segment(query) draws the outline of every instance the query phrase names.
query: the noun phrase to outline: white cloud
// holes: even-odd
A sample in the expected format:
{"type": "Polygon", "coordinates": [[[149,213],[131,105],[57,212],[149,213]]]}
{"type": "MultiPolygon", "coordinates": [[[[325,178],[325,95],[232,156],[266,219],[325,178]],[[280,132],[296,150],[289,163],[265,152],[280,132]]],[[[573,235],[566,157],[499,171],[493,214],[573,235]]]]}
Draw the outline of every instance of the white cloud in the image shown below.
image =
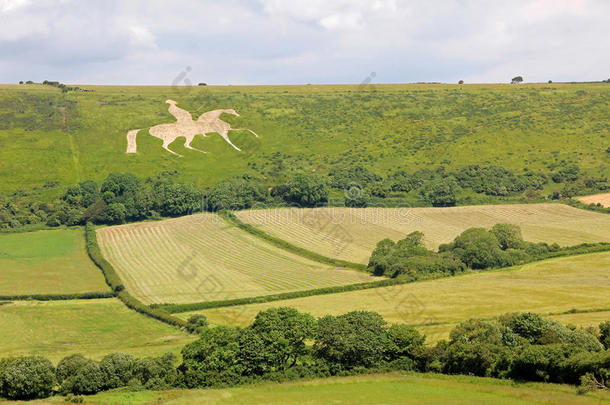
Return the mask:
{"type": "Polygon", "coordinates": [[[0,11],[3,12],[7,12],[26,6],[30,4],[30,0],[0,0],[0,11]]]}
{"type": "Polygon", "coordinates": [[[135,46],[139,46],[147,48],[151,48],[156,49],[158,47],[155,41],[155,37],[147,28],[142,26],[133,25],[129,27],[130,39],[130,43],[135,46]]]}

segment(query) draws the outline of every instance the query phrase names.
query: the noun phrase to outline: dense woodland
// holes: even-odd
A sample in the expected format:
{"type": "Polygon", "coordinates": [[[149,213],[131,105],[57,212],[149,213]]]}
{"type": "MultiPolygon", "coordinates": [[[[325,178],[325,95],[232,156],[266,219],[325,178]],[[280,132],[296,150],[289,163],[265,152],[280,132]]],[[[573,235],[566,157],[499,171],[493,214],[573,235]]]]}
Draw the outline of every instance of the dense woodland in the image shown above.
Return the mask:
{"type": "Polygon", "coordinates": [[[509,313],[496,319],[469,319],[452,329],[448,340],[442,340],[434,345],[425,345],[426,338],[411,325],[389,325],[376,312],[356,311],[337,316],[325,316],[318,319],[289,307],[280,307],[260,312],[250,326],[243,328],[218,326],[209,328],[203,315],[194,315],[188,325],[200,338],[182,348],[182,362],[176,368],[176,356],[168,354],[155,358],[138,358],[122,353],[112,353],[95,362],[78,354],[67,356],[55,366],[47,359],[40,357],[21,357],[0,359],[0,396],[10,399],[29,399],[46,397],[56,393],[68,395],[67,400],[82,401],[78,396],[126,386],[133,390],[150,389],[218,387],[265,381],[283,381],[305,378],[337,376],[393,370],[416,371],[509,378],[521,381],[537,381],[580,384],[580,392],[606,387],[610,378],[610,321],[600,324],[598,328],[581,329],[545,319],[534,313],[509,313]]]}
{"type": "MultiPolygon", "coordinates": [[[[40,226],[81,225],[89,221],[100,224],[118,224],[126,222],[180,216],[196,212],[287,205],[299,207],[310,207],[341,204],[351,207],[410,205],[415,194],[417,204],[433,206],[449,206],[493,201],[500,202],[504,199],[537,201],[562,199],[589,193],[602,192],[610,189],[610,182],[605,178],[592,178],[582,175],[578,167],[571,165],[557,167],[553,172],[545,173],[526,172],[518,174],[501,167],[472,165],[450,173],[441,167],[435,171],[427,169],[410,172],[399,170],[384,178],[360,166],[339,168],[324,176],[313,173],[297,173],[280,185],[271,185],[264,180],[247,175],[224,181],[202,191],[193,184],[180,182],[178,172],[163,172],[156,176],[142,180],[130,173],[112,173],[100,184],[90,180],[78,183],[61,192],[59,198],[44,198],[54,186],[53,184],[31,191],[19,191],[0,197],[0,229],[6,230],[40,226]],[[550,182],[559,186],[561,190],[545,195],[543,191],[550,182]]],[[[592,205],[591,209],[607,213],[610,209],[592,205]]]]}

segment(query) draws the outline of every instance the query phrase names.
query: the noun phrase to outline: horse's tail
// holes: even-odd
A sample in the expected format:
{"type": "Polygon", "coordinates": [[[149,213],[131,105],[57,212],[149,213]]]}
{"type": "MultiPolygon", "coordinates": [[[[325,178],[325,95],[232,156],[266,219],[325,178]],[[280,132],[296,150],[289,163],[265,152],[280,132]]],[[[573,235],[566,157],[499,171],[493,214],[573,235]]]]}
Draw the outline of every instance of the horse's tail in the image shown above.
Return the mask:
{"type": "Polygon", "coordinates": [[[136,153],[137,151],[137,146],[136,139],[137,133],[142,129],[139,129],[129,130],[126,136],[127,140],[127,148],[126,153],[129,154],[136,153]]]}

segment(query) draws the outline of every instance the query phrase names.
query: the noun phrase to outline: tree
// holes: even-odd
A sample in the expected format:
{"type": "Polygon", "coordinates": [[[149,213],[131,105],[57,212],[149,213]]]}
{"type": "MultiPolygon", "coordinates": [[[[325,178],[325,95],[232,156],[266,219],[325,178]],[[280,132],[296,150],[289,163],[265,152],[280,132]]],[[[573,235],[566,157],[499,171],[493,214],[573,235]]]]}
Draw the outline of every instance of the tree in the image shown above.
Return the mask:
{"type": "Polygon", "coordinates": [[[310,207],[318,205],[327,201],[328,199],[329,191],[325,179],[317,174],[297,174],[282,187],[277,189],[286,202],[297,204],[301,206],[310,207]]]}
{"type": "Polygon", "coordinates": [[[247,340],[240,339],[240,357],[253,359],[253,353],[260,364],[244,364],[246,368],[258,370],[264,372],[285,370],[295,365],[300,357],[308,352],[305,341],[314,336],[316,321],[310,314],[301,313],[294,308],[280,307],[259,312],[251,326],[247,328],[245,332],[252,332],[257,336],[249,336],[247,340]],[[249,346],[246,342],[252,342],[257,343],[257,339],[260,345],[249,346]]]}
{"type": "Polygon", "coordinates": [[[599,325],[600,333],[600,341],[606,349],[610,349],[610,321],[607,321],[603,322],[599,325]]]}
{"type": "Polygon", "coordinates": [[[378,313],[365,311],[354,311],[337,317],[329,315],[318,319],[318,327],[313,348],[315,355],[337,366],[341,369],[351,369],[355,367],[374,367],[379,365],[388,349],[389,339],[385,327],[386,323],[378,313]]]}
{"type": "Polygon", "coordinates": [[[511,249],[520,249],[524,247],[524,241],[522,236],[520,227],[518,225],[508,224],[497,224],[492,227],[490,231],[497,239],[502,250],[511,249]]]}
{"type": "Polygon", "coordinates": [[[104,218],[106,223],[115,224],[121,224],[125,222],[126,216],[126,210],[125,206],[121,203],[111,203],[105,207],[104,212],[104,218]]]}
{"type": "Polygon", "coordinates": [[[104,374],[101,369],[99,363],[91,360],[90,359],[87,363],[78,369],[71,382],[71,392],[74,394],[94,394],[100,391],[104,388],[105,382],[104,374]]]}
{"type": "Polygon", "coordinates": [[[201,328],[205,328],[208,327],[208,322],[206,317],[202,314],[195,314],[191,316],[190,316],[187,322],[187,329],[192,333],[197,331],[201,328]]]}
{"type": "Polygon", "coordinates": [[[423,347],[425,340],[425,336],[421,335],[413,326],[401,324],[391,325],[387,330],[389,341],[388,349],[386,353],[390,360],[397,359],[401,357],[415,358],[417,351],[423,347]]]}
{"type": "Polygon", "coordinates": [[[113,353],[104,356],[99,365],[103,376],[105,389],[110,389],[127,386],[133,375],[133,370],[135,363],[133,356],[122,353],[113,353]]]}
{"type": "Polygon", "coordinates": [[[0,395],[8,399],[23,400],[27,400],[47,397],[51,394],[56,381],[55,376],[55,369],[49,360],[41,357],[20,357],[12,359],[5,359],[0,362],[0,395]]]}
{"type": "Polygon", "coordinates": [[[464,84],[464,80],[459,80],[458,83],[459,84],[461,85],[464,84]]]}
{"type": "Polygon", "coordinates": [[[240,329],[221,326],[211,328],[205,328],[201,330],[200,338],[196,341],[186,345],[182,350],[182,363],[178,368],[182,383],[191,388],[227,384],[233,384],[238,383],[244,368],[238,363],[240,329]]]}
{"type": "Polygon", "coordinates": [[[523,82],[523,80],[522,76],[517,76],[511,79],[511,84],[518,84],[523,82]]]}
{"type": "Polygon", "coordinates": [[[436,207],[440,207],[455,206],[457,198],[456,195],[458,189],[458,185],[453,177],[447,177],[441,179],[435,180],[428,183],[424,186],[421,193],[423,197],[427,202],[436,207]]]}
{"type": "Polygon", "coordinates": [[[87,364],[90,360],[86,359],[83,355],[79,354],[75,354],[67,356],[61,359],[57,366],[56,373],[57,380],[61,385],[64,380],[70,377],[76,375],[77,371],[82,367],[87,364]]]}

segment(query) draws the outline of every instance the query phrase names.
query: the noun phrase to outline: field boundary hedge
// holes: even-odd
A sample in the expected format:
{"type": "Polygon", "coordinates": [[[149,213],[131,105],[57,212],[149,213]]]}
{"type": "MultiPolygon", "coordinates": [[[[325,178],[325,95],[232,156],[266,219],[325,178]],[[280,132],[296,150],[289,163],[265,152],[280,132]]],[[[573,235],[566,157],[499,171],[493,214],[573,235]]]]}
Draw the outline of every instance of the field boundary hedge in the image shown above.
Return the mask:
{"type": "Polygon", "coordinates": [[[9,301],[26,301],[31,300],[42,301],[65,300],[90,299],[96,299],[111,298],[115,297],[115,293],[108,291],[104,291],[100,292],[71,293],[65,294],[33,294],[11,295],[0,295],[0,300],[9,301]]]}
{"type": "Polygon", "coordinates": [[[158,308],[168,313],[178,313],[206,309],[261,303],[313,296],[353,291],[397,285],[409,282],[395,279],[384,279],[379,281],[351,284],[340,286],[326,287],[308,290],[296,291],[269,295],[213,301],[178,304],[153,304],[149,307],[158,308]]]}
{"type": "Polygon", "coordinates": [[[175,317],[164,311],[159,309],[153,308],[144,304],[136,298],[131,295],[125,288],[120,278],[110,263],[104,258],[98,245],[95,227],[91,222],[87,222],[85,229],[87,251],[91,259],[102,272],[108,284],[116,295],[128,308],[157,320],[173,326],[186,329],[187,322],[179,318],[175,317]]]}
{"type": "Polygon", "coordinates": [[[292,244],[284,240],[271,235],[249,224],[247,224],[242,221],[230,211],[219,211],[217,214],[230,224],[235,226],[256,237],[264,240],[275,246],[311,260],[319,262],[324,264],[357,270],[360,271],[366,271],[367,266],[363,264],[346,261],[325,256],[292,244]]]}

